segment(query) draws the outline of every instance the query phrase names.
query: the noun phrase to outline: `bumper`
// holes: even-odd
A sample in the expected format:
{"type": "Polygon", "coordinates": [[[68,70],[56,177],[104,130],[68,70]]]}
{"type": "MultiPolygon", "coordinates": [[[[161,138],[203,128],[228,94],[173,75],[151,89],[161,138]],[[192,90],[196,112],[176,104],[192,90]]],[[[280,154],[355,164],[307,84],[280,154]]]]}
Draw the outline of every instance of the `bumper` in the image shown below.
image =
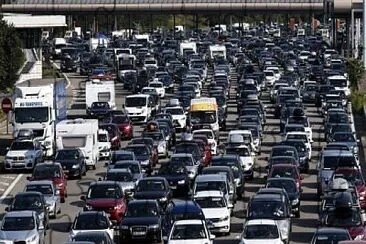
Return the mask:
{"type": "Polygon", "coordinates": [[[18,162],[10,161],[5,161],[5,170],[14,170],[19,169],[19,170],[23,169],[30,170],[34,168],[34,162],[32,161],[16,161],[18,162]]]}
{"type": "Polygon", "coordinates": [[[108,151],[100,151],[99,153],[99,157],[102,158],[110,158],[111,153],[109,149],[108,151]]]}
{"type": "Polygon", "coordinates": [[[70,168],[68,169],[64,169],[64,173],[68,175],[69,176],[73,177],[80,176],[80,172],[79,168],[70,168]]]}
{"type": "Polygon", "coordinates": [[[230,231],[230,220],[226,220],[224,221],[212,222],[212,227],[209,228],[210,232],[215,233],[229,233],[230,231]]]}
{"type": "Polygon", "coordinates": [[[147,118],[148,119],[146,115],[129,115],[130,118],[133,123],[143,122],[143,123],[147,122],[147,118]]]}
{"type": "Polygon", "coordinates": [[[133,240],[139,240],[158,241],[162,241],[160,240],[161,236],[161,230],[159,229],[152,229],[154,230],[147,229],[147,231],[146,232],[142,231],[140,233],[136,232],[135,233],[131,227],[127,230],[120,230],[120,235],[121,243],[126,242],[133,240]]]}
{"type": "Polygon", "coordinates": [[[92,166],[96,165],[96,162],[94,160],[88,159],[86,161],[86,165],[88,166],[92,166]]]}

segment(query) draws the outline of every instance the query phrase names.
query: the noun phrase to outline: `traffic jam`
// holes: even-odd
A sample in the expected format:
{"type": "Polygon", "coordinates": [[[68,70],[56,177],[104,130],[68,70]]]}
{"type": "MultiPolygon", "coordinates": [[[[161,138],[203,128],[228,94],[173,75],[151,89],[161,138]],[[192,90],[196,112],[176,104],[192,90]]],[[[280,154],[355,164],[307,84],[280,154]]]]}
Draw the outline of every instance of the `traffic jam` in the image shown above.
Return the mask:
{"type": "Polygon", "coordinates": [[[140,242],[187,243],[219,243],[222,239],[233,243],[292,243],[299,231],[293,232],[305,213],[304,201],[308,201],[307,186],[304,182],[311,178],[314,186],[314,202],[318,205],[311,225],[314,229],[303,243],[366,243],[366,231],[364,215],[366,189],[359,158],[360,141],[356,136],[350,103],[351,89],[346,67],[346,59],[335,50],[330,48],[321,35],[303,35],[301,31],[281,36],[275,26],[259,26],[248,29],[244,35],[221,35],[216,29],[189,33],[189,38],[174,39],[171,33],[137,34],[130,38],[100,36],[86,40],[79,38],[56,38],[46,41],[43,48],[66,75],[71,74],[84,78],[85,115],[68,117],[67,87],[64,80],[57,80],[48,85],[40,83],[16,87],[12,124],[15,138],[5,154],[4,168],[7,173],[30,171],[24,190],[14,194],[1,222],[0,243],[46,243],[53,222],[57,222],[66,206],[73,181],[94,178],[83,194],[77,196],[82,204],[72,214],[67,236],[63,243],[88,243],[103,244],[140,242]],[[239,212],[242,216],[239,227],[232,225],[239,212]],[[258,184],[255,191],[248,191],[258,184]]]}

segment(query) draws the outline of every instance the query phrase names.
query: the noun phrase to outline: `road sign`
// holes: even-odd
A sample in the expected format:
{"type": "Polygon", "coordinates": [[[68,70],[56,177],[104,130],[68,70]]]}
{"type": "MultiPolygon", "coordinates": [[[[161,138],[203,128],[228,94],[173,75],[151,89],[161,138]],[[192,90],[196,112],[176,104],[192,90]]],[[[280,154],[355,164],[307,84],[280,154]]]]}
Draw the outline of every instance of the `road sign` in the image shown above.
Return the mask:
{"type": "Polygon", "coordinates": [[[3,99],[1,105],[2,111],[6,114],[10,113],[8,112],[11,111],[13,107],[12,106],[12,101],[8,98],[7,97],[3,99]]]}

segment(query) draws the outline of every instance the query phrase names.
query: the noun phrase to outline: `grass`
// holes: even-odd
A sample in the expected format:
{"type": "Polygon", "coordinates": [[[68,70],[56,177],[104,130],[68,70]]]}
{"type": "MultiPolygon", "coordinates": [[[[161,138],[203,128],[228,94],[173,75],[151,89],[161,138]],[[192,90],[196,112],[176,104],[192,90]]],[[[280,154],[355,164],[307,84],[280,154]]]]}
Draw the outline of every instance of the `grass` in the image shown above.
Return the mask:
{"type": "Polygon", "coordinates": [[[44,63],[43,62],[42,69],[42,77],[45,78],[52,78],[56,77],[59,78],[61,77],[61,73],[57,70],[50,66],[44,63]]]}

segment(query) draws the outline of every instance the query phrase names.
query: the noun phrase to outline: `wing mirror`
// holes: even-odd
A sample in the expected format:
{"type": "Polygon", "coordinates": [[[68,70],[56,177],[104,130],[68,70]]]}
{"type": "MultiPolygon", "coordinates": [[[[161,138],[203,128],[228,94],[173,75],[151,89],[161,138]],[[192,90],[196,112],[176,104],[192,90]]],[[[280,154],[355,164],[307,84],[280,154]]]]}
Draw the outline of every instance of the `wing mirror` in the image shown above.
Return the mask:
{"type": "Polygon", "coordinates": [[[29,182],[32,178],[31,176],[27,176],[26,178],[29,182]]]}
{"type": "Polygon", "coordinates": [[[86,198],[83,194],[81,197],[80,195],[80,200],[85,201],[86,201],[86,198]]]}
{"type": "Polygon", "coordinates": [[[168,241],[168,237],[167,236],[163,236],[163,238],[162,238],[164,242],[167,242],[168,241]]]}

